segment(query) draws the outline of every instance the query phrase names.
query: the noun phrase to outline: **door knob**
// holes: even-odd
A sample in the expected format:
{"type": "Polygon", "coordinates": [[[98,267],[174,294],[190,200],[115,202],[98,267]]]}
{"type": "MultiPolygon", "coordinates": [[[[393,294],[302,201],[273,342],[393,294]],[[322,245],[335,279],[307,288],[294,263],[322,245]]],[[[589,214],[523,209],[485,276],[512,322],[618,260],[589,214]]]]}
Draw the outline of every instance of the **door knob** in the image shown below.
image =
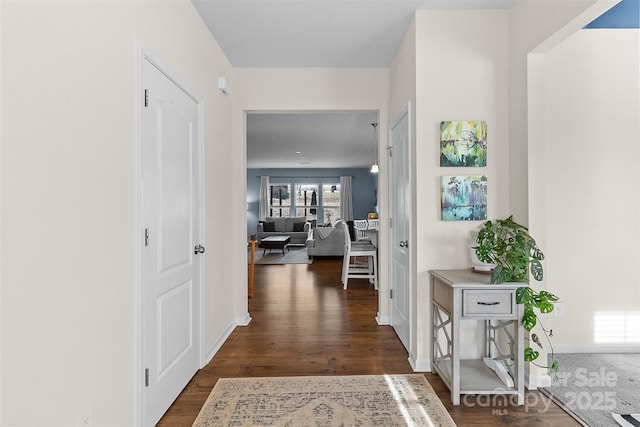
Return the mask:
{"type": "Polygon", "coordinates": [[[404,240],[399,242],[399,246],[402,247],[407,248],[408,246],[408,240],[404,240]]]}
{"type": "Polygon", "coordinates": [[[205,252],[205,248],[203,246],[199,245],[196,245],[194,249],[194,254],[204,253],[205,252]]]}

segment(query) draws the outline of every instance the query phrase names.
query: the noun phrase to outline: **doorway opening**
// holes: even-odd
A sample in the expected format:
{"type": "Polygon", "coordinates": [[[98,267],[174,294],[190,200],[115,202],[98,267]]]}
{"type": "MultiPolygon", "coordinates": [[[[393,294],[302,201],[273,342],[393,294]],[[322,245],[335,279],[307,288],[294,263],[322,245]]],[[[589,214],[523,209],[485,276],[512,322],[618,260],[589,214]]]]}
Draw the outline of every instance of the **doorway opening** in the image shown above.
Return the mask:
{"type": "Polygon", "coordinates": [[[370,172],[372,164],[379,163],[377,147],[371,123],[379,123],[379,112],[375,110],[359,111],[246,111],[247,219],[247,236],[258,236],[258,223],[266,217],[275,218],[302,217],[314,227],[332,223],[342,217],[340,196],[342,191],[340,177],[349,175],[352,179],[352,194],[353,220],[364,219],[379,212],[378,175],[370,172]],[[267,203],[260,212],[261,177],[268,177],[267,203]]]}

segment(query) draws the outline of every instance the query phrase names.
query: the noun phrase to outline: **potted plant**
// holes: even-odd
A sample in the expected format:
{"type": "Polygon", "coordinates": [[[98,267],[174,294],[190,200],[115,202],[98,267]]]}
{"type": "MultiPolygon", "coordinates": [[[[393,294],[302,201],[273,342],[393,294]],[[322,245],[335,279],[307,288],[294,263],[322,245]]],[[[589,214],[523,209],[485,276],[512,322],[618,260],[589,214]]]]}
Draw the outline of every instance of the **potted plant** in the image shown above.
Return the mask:
{"type": "MultiPolygon", "coordinates": [[[[512,216],[505,219],[485,222],[478,234],[476,241],[478,245],[474,247],[478,259],[483,262],[496,264],[491,275],[491,283],[497,284],[509,282],[528,283],[530,275],[539,282],[543,277],[543,268],[541,262],[545,256],[530,235],[527,228],[513,220],[512,216]]],[[[536,310],[542,314],[551,313],[554,308],[553,302],[557,301],[558,297],[551,293],[543,290],[536,291],[527,285],[516,290],[516,303],[524,305],[524,312],[522,322],[524,329],[530,332],[538,323],[545,335],[550,347],[552,361],[551,366],[544,366],[556,374],[558,369],[550,339],[553,331],[545,329],[539,319],[536,310]]],[[[526,346],[524,353],[524,360],[540,366],[535,361],[540,354],[530,346],[526,346]]],[[[543,347],[538,336],[534,333],[528,338],[541,348],[543,347]]]]}

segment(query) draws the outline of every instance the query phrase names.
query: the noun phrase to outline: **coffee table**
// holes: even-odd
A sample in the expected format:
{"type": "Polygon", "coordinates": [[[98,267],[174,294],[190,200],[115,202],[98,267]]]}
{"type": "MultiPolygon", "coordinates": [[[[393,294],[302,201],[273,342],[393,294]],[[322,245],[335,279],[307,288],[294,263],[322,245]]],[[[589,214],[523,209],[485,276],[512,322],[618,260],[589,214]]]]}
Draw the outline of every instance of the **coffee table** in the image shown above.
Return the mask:
{"type": "Polygon", "coordinates": [[[284,235],[280,236],[270,236],[266,237],[261,240],[260,247],[264,248],[263,256],[265,254],[267,249],[271,250],[272,249],[278,249],[282,250],[284,256],[285,254],[285,249],[290,241],[290,236],[284,235]]]}

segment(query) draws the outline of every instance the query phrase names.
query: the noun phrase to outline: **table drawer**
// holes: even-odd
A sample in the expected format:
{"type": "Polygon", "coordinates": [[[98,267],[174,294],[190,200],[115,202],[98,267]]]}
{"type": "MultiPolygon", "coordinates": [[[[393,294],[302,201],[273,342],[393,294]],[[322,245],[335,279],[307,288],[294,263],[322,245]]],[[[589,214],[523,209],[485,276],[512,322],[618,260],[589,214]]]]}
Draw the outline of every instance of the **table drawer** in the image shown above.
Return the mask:
{"type": "Polygon", "coordinates": [[[491,316],[511,317],[516,315],[515,300],[515,290],[476,290],[466,289],[462,291],[463,311],[462,317],[476,316],[480,317],[491,316]]]}

